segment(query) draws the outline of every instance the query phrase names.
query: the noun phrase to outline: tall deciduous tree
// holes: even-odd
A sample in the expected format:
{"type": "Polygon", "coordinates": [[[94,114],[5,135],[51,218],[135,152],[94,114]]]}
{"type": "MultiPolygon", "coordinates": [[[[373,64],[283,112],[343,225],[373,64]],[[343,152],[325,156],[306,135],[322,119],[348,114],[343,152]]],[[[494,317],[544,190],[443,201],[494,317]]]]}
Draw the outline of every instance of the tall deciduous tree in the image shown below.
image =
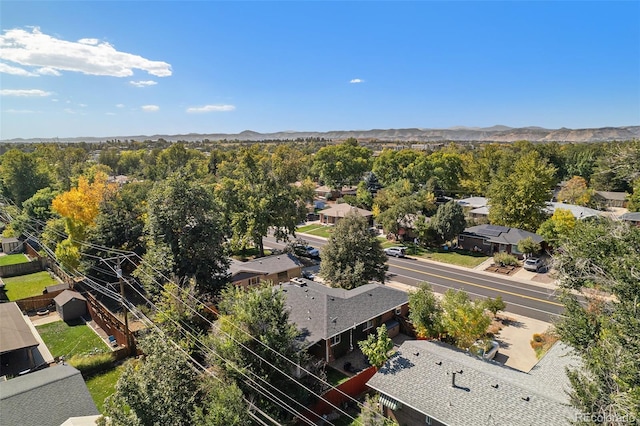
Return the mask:
{"type": "Polygon", "coordinates": [[[575,226],[577,221],[575,217],[570,210],[564,209],[556,209],[552,217],[543,222],[537,232],[539,235],[543,236],[546,242],[553,247],[557,247],[560,240],[568,236],[575,226]]]}
{"type": "Polygon", "coordinates": [[[628,195],[628,207],[627,205],[628,210],[632,212],[636,212],[640,211],[640,177],[634,181],[633,186],[632,194],[628,195]]]}
{"type": "Polygon", "coordinates": [[[314,156],[312,170],[326,185],[334,189],[340,189],[345,185],[354,185],[358,183],[365,173],[370,170],[370,163],[371,151],[364,147],[359,146],[355,139],[351,138],[338,145],[332,145],[321,148],[314,156]]]}
{"type": "Polygon", "coordinates": [[[544,209],[550,197],[550,192],[553,182],[555,169],[551,166],[535,151],[531,151],[519,158],[515,163],[512,172],[503,171],[494,179],[489,188],[489,201],[490,207],[489,218],[492,224],[514,227],[534,232],[545,219],[544,209]]]}
{"type": "MultiPolygon", "coordinates": [[[[217,292],[226,281],[227,262],[223,247],[224,238],[222,226],[220,222],[221,211],[209,190],[192,181],[184,173],[179,172],[162,181],[156,183],[149,195],[148,201],[146,230],[147,236],[147,253],[143,256],[147,264],[162,271],[169,271],[183,283],[194,277],[199,292],[217,292]]],[[[148,277],[158,278],[152,269],[148,269],[137,275],[141,278],[148,277]]]]}
{"type": "Polygon", "coordinates": [[[490,318],[484,311],[483,303],[478,300],[472,302],[466,292],[449,289],[444,294],[441,303],[443,309],[442,322],[443,328],[447,335],[455,341],[456,346],[466,349],[472,346],[474,342],[485,334],[487,329],[491,322],[490,318]]]}
{"type": "Polygon", "coordinates": [[[389,359],[390,351],[393,349],[394,343],[388,335],[386,326],[384,324],[377,328],[375,333],[369,335],[366,340],[357,342],[362,352],[367,358],[372,365],[378,369],[383,366],[385,362],[389,359]]]}
{"type": "Polygon", "coordinates": [[[562,340],[573,347],[582,360],[582,366],[568,372],[572,386],[571,402],[578,410],[611,419],[640,419],[640,371],[638,357],[640,350],[640,291],[638,269],[640,262],[640,229],[621,222],[601,220],[579,222],[556,255],[554,265],[557,271],[566,309],[564,316],[556,326],[562,340]],[[595,289],[611,294],[611,298],[599,298],[589,289],[595,289]],[[579,301],[577,294],[587,300],[586,305],[579,301]]]}
{"type": "Polygon", "coordinates": [[[428,283],[421,283],[417,291],[409,293],[409,318],[414,327],[417,337],[422,338],[438,338],[443,332],[441,320],[442,310],[439,301],[434,294],[431,287],[428,283]]]}
{"type": "Polygon", "coordinates": [[[383,251],[379,240],[369,232],[367,219],[354,212],[348,214],[338,222],[326,245],[323,249],[320,274],[332,287],[341,287],[347,289],[351,289],[367,283],[372,280],[384,283],[387,269],[386,256],[383,251]]]}
{"type": "Polygon", "coordinates": [[[436,231],[443,241],[451,241],[466,228],[466,219],[462,207],[456,202],[453,200],[439,206],[435,214],[431,219],[431,227],[436,231]]]}
{"type": "Polygon", "coordinates": [[[2,155],[0,163],[0,179],[3,181],[1,186],[4,191],[6,196],[10,198],[19,206],[26,200],[30,198],[39,190],[47,187],[49,183],[48,176],[44,173],[40,172],[38,166],[36,159],[32,154],[28,154],[16,149],[12,149],[2,155]]]}
{"type": "Polygon", "coordinates": [[[559,192],[556,198],[564,202],[576,205],[585,206],[589,204],[593,195],[593,191],[588,188],[587,181],[583,178],[579,176],[573,176],[559,192]]]}

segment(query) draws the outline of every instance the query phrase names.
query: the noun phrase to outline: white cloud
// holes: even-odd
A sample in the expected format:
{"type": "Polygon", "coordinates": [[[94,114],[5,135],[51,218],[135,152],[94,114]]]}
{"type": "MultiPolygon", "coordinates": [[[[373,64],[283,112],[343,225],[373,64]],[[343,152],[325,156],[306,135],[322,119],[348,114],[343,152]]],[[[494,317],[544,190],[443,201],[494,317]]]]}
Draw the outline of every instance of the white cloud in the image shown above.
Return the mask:
{"type": "Polygon", "coordinates": [[[106,112],[105,114],[110,116],[114,116],[117,114],[112,112],[111,112],[106,112]]]}
{"type": "Polygon", "coordinates": [[[159,106],[155,105],[145,105],[141,107],[143,111],[148,112],[154,112],[159,110],[160,108],[159,106]]]}
{"type": "Polygon", "coordinates": [[[27,30],[15,28],[7,30],[0,37],[0,59],[22,65],[52,69],[58,71],[72,71],[92,75],[101,75],[119,77],[126,77],[134,75],[134,69],[142,70],[154,76],[163,77],[172,75],[171,65],[162,61],[152,61],[141,56],[116,50],[111,44],[94,39],[85,38],[75,42],[63,40],[41,33],[38,28],[27,30]]]}
{"type": "Polygon", "coordinates": [[[44,97],[52,95],[54,93],[45,91],[38,89],[0,89],[0,95],[3,96],[29,97],[44,97]]]}
{"type": "Polygon", "coordinates": [[[29,110],[22,110],[8,109],[3,112],[17,114],[26,114],[39,113],[39,111],[29,110]]]}
{"type": "Polygon", "coordinates": [[[76,111],[70,108],[66,108],[63,110],[65,113],[72,114],[76,114],[76,111]]]}
{"type": "Polygon", "coordinates": [[[0,73],[4,73],[13,75],[24,76],[29,76],[33,77],[38,75],[31,72],[21,68],[12,66],[4,63],[0,63],[0,73]]]}
{"type": "Polygon", "coordinates": [[[231,105],[206,105],[201,107],[190,107],[185,111],[188,113],[197,113],[216,112],[220,112],[231,111],[235,110],[235,106],[231,105]]]}
{"type": "Polygon", "coordinates": [[[54,68],[50,67],[43,67],[36,70],[37,73],[41,75],[59,76],[62,74],[54,68]]]}
{"type": "Polygon", "coordinates": [[[354,84],[363,83],[364,81],[364,80],[357,78],[350,80],[350,83],[354,84]]]}
{"type": "Polygon", "coordinates": [[[52,102],[59,102],[59,99],[53,98],[55,99],[51,99],[52,102]]]}
{"type": "Polygon", "coordinates": [[[81,107],[84,108],[88,106],[89,105],[81,103],[77,105],[81,107]]]}
{"type": "Polygon", "coordinates": [[[118,108],[124,108],[125,106],[124,104],[121,103],[114,105],[118,108]]]}
{"type": "Polygon", "coordinates": [[[152,86],[157,84],[157,82],[152,80],[147,80],[149,81],[130,81],[129,83],[134,86],[137,87],[145,87],[152,86]]]}

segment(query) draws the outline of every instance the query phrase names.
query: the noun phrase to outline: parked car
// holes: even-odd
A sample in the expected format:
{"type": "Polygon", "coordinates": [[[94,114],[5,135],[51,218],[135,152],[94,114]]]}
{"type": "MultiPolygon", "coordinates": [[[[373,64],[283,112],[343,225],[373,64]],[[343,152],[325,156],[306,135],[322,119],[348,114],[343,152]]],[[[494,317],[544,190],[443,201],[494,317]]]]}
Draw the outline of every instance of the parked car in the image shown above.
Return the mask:
{"type": "Polygon", "coordinates": [[[494,340],[479,340],[474,344],[470,350],[478,356],[486,360],[493,360],[498,352],[499,347],[499,343],[494,340]]]}
{"type": "Polygon", "coordinates": [[[320,254],[318,249],[308,245],[298,245],[294,246],[294,253],[299,256],[309,257],[314,258],[319,258],[320,254]]]}
{"type": "Polygon", "coordinates": [[[543,269],[544,269],[544,263],[542,258],[534,257],[530,257],[525,260],[523,266],[525,270],[537,272],[543,269]]]}
{"type": "Polygon", "coordinates": [[[392,256],[400,258],[405,257],[406,253],[406,249],[405,247],[401,247],[397,246],[399,247],[393,247],[385,248],[384,251],[388,256],[392,256]]]}
{"type": "Polygon", "coordinates": [[[304,270],[306,271],[302,271],[302,277],[313,281],[315,279],[316,275],[312,272],[308,270],[304,270]]]}

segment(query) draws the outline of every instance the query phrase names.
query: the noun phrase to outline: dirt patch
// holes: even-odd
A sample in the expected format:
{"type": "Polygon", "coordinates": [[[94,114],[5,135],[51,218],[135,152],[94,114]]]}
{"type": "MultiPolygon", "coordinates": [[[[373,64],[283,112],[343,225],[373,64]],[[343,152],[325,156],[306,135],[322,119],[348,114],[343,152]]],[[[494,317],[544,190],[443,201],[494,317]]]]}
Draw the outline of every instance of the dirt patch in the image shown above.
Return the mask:
{"type": "Polygon", "coordinates": [[[513,275],[521,268],[517,266],[502,266],[494,264],[491,264],[490,266],[485,269],[485,271],[487,271],[501,274],[506,275],[513,275]]]}

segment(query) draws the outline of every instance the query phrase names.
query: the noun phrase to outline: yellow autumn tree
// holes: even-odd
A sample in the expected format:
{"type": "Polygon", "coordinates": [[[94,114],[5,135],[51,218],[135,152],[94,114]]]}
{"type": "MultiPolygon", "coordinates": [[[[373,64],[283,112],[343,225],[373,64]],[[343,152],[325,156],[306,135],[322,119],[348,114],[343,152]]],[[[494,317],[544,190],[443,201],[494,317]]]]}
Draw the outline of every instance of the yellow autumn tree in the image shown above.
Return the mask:
{"type": "Polygon", "coordinates": [[[103,172],[97,172],[91,182],[86,176],[80,176],[77,186],[53,199],[51,208],[63,217],[68,238],[64,244],[59,244],[56,248],[56,255],[62,261],[63,265],[76,268],[79,255],[79,251],[71,248],[78,248],[78,241],[84,240],[88,228],[93,225],[98,214],[100,203],[111,191],[115,191],[115,185],[107,182],[108,176],[103,172]]]}

